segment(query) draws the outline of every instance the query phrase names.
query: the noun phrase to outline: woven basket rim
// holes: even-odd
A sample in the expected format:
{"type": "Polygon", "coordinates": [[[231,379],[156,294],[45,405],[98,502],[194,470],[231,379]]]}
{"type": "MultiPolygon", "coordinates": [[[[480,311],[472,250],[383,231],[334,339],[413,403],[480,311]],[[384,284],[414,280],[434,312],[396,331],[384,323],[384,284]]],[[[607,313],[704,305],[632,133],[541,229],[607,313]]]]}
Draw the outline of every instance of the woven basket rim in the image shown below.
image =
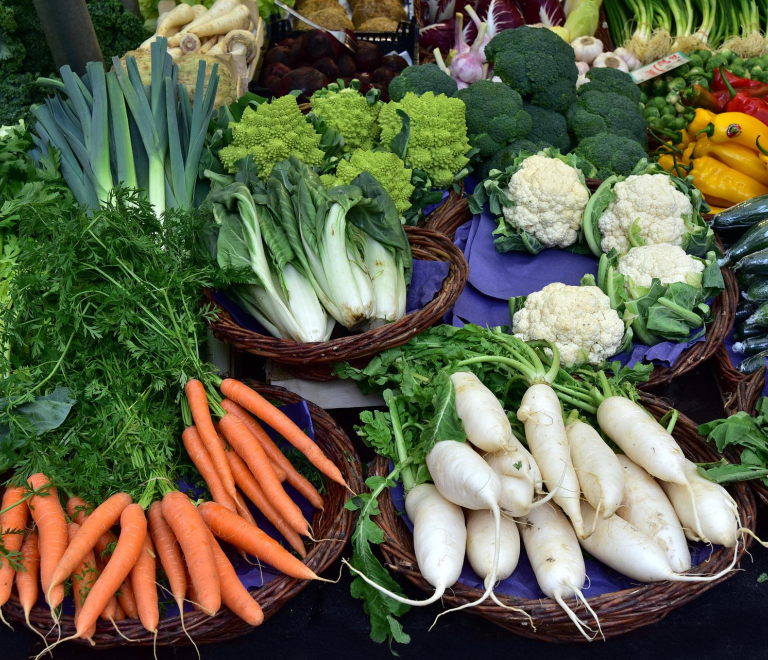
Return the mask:
{"type": "MultiPolygon", "coordinates": [[[[315,511],[312,522],[316,535],[325,541],[312,545],[303,561],[318,575],[327,570],[339,557],[346,547],[352,531],[355,514],[344,507],[348,492],[337,484],[327,481],[326,508],[322,511],[315,511]]],[[[316,440],[337,465],[354,492],[364,492],[362,464],[349,438],[328,413],[307,400],[315,430],[316,440]]],[[[183,623],[197,644],[212,643],[234,638],[255,630],[223,605],[214,618],[197,611],[185,614],[183,623]]],[[[282,575],[274,580],[250,592],[258,601],[264,612],[264,623],[291,599],[309,586],[309,581],[282,575]]],[[[180,616],[162,619],[158,628],[157,646],[189,645],[189,641],[182,629],[180,616]]],[[[134,642],[131,646],[149,646],[156,644],[153,635],[144,629],[140,621],[127,619],[116,623],[120,631],[134,642]]],[[[99,621],[94,639],[96,648],[105,649],[129,644],[114,629],[109,622],[99,621]]],[[[245,380],[264,396],[288,404],[306,400],[283,388],[245,380]]],[[[47,607],[35,604],[30,615],[30,624],[44,635],[51,632],[53,624],[47,607]]],[[[17,596],[13,593],[3,612],[6,617],[24,625],[25,617],[17,596]]],[[[61,638],[74,635],[74,616],[62,616],[61,621],[61,638]]],[[[87,640],[73,640],[88,646],[87,640]]]]}
{"type": "MultiPolygon", "coordinates": [[[[733,572],[711,583],[691,583],[669,582],[641,584],[637,587],[589,598],[590,606],[597,612],[606,638],[622,634],[657,621],[673,610],[691,601],[715,585],[733,576],[733,572]]],[[[505,606],[522,608],[532,616],[538,632],[533,631],[525,615],[490,604],[472,608],[469,612],[487,619],[516,634],[549,642],[581,642],[585,641],[564,612],[551,598],[532,600],[496,594],[505,606]]],[[[388,490],[379,500],[381,512],[373,521],[384,531],[385,541],[380,546],[389,568],[401,574],[423,591],[431,592],[434,588],[427,583],[418,571],[412,544],[412,534],[394,508],[388,490]]],[[[718,460],[720,456],[698,436],[696,424],[681,413],[674,434],[687,456],[708,461],[718,460]]],[[[754,531],[756,520],[755,503],[750,489],[743,482],[729,487],[739,506],[743,525],[754,531]]],[[[447,607],[456,607],[473,601],[481,596],[482,591],[456,583],[443,598],[447,607]]],[[[721,548],[706,562],[698,567],[707,567],[706,574],[713,574],[725,568],[732,560],[733,549],[721,548]]],[[[672,408],[662,400],[648,393],[641,393],[641,402],[658,418],[672,408]]],[[[389,470],[388,460],[378,456],[369,469],[369,475],[384,476],[389,470]]],[[[739,561],[751,541],[747,538],[746,545],[739,546],[739,561]]]]}
{"type": "Polygon", "coordinates": [[[423,307],[399,320],[362,333],[342,337],[325,342],[301,343],[259,334],[243,328],[236,323],[228,312],[214,302],[209,291],[205,294],[208,300],[219,312],[218,318],[210,323],[211,330],[217,338],[245,351],[273,359],[277,362],[295,366],[317,365],[364,358],[403,344],[439,320],[453,305],[464,287],[468,277],[468,265],[462,252],[443,234],[426,228],[406,227],[414,257],[434,261],[448,261],[449,271],[433,299],[423,307]]]}

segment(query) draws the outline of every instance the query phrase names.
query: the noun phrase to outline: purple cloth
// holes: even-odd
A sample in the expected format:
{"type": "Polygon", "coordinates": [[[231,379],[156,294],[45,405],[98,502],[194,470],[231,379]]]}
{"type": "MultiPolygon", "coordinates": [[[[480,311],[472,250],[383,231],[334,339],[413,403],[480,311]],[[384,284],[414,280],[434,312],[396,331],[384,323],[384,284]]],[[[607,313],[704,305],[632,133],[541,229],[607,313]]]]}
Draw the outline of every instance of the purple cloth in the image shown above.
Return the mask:
{"type": "MultiPolygon", "coordinates": [[[[590,557],[584,556],[587,578],[586,585],[583,590],[585,597],[590,598],[605,594],[636,587],[639,583],[619,573],[590,557]]],[[[533,600],[546,598],[539,588],[533,570],[521,541],[520,561],[512,575],[499,583],[494,589],[495,593],[533,600]]],[[[413,531],[413,525],[405,512],[403,486],[398,483],[390,490],[393,504],[410,530],[413,531]]],[[[473,588],[484,590],[483,581],[472,569],[466,559],[458,582],[473,588]]],[[[714,552],[713,548],[701,543],[689,544],[693,566],[697,566],[707,559],[714,552]]]]}
{"type": "MultiPolygon", "coordinates": [[[[570,285],[577,285],[585,274],[590,273],[596,276],[598,263],[594,257],[556,249],[547,249],[536,255],[520,252],[499,253],[495,247],[493,232],[498,225],[492,214],[486,210],[456,231],[455,243],[464,252],[469,264],[470,272],[468,284],[456,303],[453,310],[446,315],[446,322],[459,327],[467,323],[491,327],[511,324],[508,309],[508,298],[515,296],[527,295],[540,290],[549,283],[560,282],[570,285]]],[[[671,367],[683,352],[694,343],[663,342],[652,347],[635,344],[630,356],[623,354],[618,358],[631,366],[640,361],[652,361],[671,367]]]]}
{"type": "Polygon", "coordinates": [[[425,206],[422,210],[423,217],[427,216],[433,211],[442,205],[449,195],[449,190],[442,190],[442,200],[437,203],[425,206]]]}

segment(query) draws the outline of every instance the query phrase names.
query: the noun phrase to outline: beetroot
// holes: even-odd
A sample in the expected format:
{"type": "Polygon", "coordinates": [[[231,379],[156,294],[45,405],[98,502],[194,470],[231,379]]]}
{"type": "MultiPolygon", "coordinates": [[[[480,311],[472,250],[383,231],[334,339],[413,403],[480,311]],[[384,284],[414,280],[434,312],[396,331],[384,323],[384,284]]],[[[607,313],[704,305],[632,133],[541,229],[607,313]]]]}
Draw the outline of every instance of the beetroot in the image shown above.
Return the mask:
{"type": "Polygon", "coordinates": [[[280,63],[285,65],[290,68],[292,65],[292,60],[290,51],[284,47],[276,47],[268,50],[264,58],[264,66],[275,63],[280,63]]]}
{"type": "Polygon", "coordinates": [[[371,84],[380,84],[387,87],[396,74],[391,70],[383,66],[373,71],[371,75],[371,84]]]}
{"type": "Polygon", "coordinates": [[[319,30],[311,30],[301,37],[303,50],[306,56],[315,59],[326,57],[333,57],[336,53],[336,44],[340,45],[338,41],[327,32],[319,30]]]}
{"type": "Polygon", "coordinates": [[[328,85],[329,79],[319,71],[310,67],[303,67],[289,72],[280,79],[280,84],[277,89],[276,95],[280,97],[284,96],[294,90],[298,90],[302,91],[297,100],[300,103],[306,103],[314,92],[328,85]]]}
{"type": "Polygon", "coordinates": [[[263,70],[261,75],[263,80],[269,77],[275,76],[279,78],[283,76],[291,71],[290,67],[289,67],[282,63],[278,62],[274,62],[265,66],[263,70]]]}
{"type": "Polygon", "coordinates": [[[329,80],[334,81],[342,76],[333,58],[325,57],[315,61],[312,66],[326,76],[329,80]]]}
{"type": "Polygon", "coordinates": [[[372,43],[359,40],[357,53],[355,55],[355,61],[358,72],[371,72],[376,69],[381,65],[382,56],[379,47],[372,43]]]}
{"type": "Polygon", "coordinates": [[[376,89],[380,90],[381,94],[380,95],[379,100],[383,102],[389,102],[390,98],[389,97],[388,90],[387,86],[380,83],[372,83],[368,89],[376,89]]]}
{"type": "Polygon", "coordinates": [[[295,67],[300,62],[303,55],[302,43],[301,39],[292,39],[285,39],[278,43],[277,46],[285,48],[289,53],[291,60],[291,66],[295,67]]]}
{"type": "Polygon", "coordinates": [[[389,69],[395,73],[399,73],[408,66],[407,61],[401,56],[396,54],[392,54],[382,58],[381,65],[389,69]]]}
{"type": "Polygon", "coordinates": [[[335,62],[341,77],[354,77],[356,70],[355,63],[351,56],[346,54],[343,54],[337,58],[335,62]]]}
{"type": "Polygon", "coordinates": [[[273,94],[277,94],[276,93],[281,81],[280,77],[272,75],[262,79],[261,84],[264,87],[270,90],[273,94]]]}

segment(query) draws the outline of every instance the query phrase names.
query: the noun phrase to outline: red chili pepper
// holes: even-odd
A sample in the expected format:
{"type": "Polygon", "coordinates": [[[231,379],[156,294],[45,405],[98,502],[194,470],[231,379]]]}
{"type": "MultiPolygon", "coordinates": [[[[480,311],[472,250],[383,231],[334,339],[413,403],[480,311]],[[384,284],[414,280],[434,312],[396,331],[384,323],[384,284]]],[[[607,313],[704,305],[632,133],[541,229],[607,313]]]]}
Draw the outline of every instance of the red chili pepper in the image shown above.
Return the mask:
{"type": "Polygon", "coordinates": [[[764,83],[758,86],[747,88],[736,89],[737,92],[744,92],[748,93],[751,97],[756,98],[764,98],[768,97],[768,84],[764,83]]]}
{"type": "Polygon", "coordinates": [[[719,113],[723,112],[727,103],[731,98],[731,93],[727,91],[722,91],[712,92],[699,84],[685,89],[682,95],[683,104],[693,107],[703,108],[712,112],[719,113]]]}
{"type": "Polygon", "coordinates": [[[739,92],[726,104],[726,112],[740,112],[751,116],[768,125],[768,103],[764,99],[751,97],[747,92],[739,92]]]}
{"type": "Polygon", "coordinates": [[[713,80],[710,87],[714,91],[722,91],[727,90],[726,79],[733,88],[750,88],[763,85],[758,81],[736,76],[722,67],[715,70],[713,80]]]}

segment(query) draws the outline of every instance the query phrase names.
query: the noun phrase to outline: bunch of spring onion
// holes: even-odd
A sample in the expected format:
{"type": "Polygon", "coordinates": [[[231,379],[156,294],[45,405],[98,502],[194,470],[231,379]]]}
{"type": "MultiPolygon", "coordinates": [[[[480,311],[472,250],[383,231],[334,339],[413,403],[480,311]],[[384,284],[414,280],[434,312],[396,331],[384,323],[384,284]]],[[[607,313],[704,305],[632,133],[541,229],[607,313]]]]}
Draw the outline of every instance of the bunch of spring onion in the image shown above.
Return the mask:
{"type": "MultiPolygon", "coordinates": [[[[314,171],[292,155],[289,160],[277,164],[266,183],[251,179],[251,189],[239,180],[235,184],[209,172],[219,187],[210,193],[211,214],[207,245],[222,268],[239,269],[246,274],[230,291],[238,303],[276,337],[302,342],[328,341],[336,321],[350,330],[373,327],[403,318],[406,307],[406,285],[409,280],[412,260],[409,244],[393,201],[376,179],[364,171],[348,186],[325,188],[314,171]]],[[[247,168],[251,157],[240,163],[247,168]]]]}
{"type": "Polygon", "coordinates": [[[177,82],[177,68],[167,51],[165,38],[160,38],[151,45],[151,83],[145,87],[134,57],[126,57],[125,68],[118,58],[113,59],[114,71],[106,72],[102,63],[88,62],[85,76],[79,77],[67,66],[60,68],[61,80],[41,79],[40,83],[54,88],[57,92],[43,104],[34,107],[36,144],[45,154],[49,145],[60,151],[62,175],[79,203],[94,209],[106,203],[113,188],[119,185],[144,190],[158,217],[168,208],[190,208],[194,205],[199,161],[212,111],[218,83],[217,64],[213,67],[207,86],[205,82],[206,63],[200,60],[193,102],[186,87],[177,82]]]}

